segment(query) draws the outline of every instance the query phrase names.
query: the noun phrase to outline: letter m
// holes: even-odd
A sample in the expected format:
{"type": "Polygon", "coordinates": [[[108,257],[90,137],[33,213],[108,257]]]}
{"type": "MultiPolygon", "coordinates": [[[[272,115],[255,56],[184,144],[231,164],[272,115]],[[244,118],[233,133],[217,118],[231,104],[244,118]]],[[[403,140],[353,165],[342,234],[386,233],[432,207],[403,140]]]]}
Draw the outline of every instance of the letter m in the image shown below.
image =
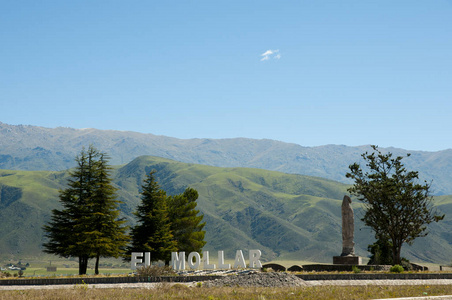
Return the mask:
{"type": "Polygon", "coordinates": [[[171,259],[171,265],[174,270],[185,270],[185,252],[180,252],[178,256],[178,252],[172,252],[171,259]]]}

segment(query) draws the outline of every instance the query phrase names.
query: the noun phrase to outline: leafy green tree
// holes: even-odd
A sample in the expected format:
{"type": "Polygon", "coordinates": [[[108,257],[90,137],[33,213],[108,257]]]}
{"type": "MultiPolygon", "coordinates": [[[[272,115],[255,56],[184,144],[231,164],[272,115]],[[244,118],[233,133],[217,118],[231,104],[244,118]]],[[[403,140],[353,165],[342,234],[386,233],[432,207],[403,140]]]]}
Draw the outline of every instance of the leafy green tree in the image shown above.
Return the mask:
{"type": "Polygon", "coordinates": [[[411,245],[415,238],[427,236],[426,225],[443,219],[445,215],[438,215],[433,210],[432,206],[433,198],[430,194],[430,185],[426,182],[422,184],[418,183],[418,172],[412,171],[407,171],[402,162],[403,157],[399,156],[393,159],[392,153],[383,154],[379,151],[377,146],[372,146],[372,153],[365,152],[362,156],[366,163],[367,170],[363,171],[357,162],[349,166],[350,172],[345,176],[354,180],[354,185],[347,190],[365,204],[365,213],[362,219],[366,225],[374,229],[377,240],[388,240],[392,245],[393,264],[401,264],[400,256],[403,243],[411,245]]]}
{"type": "Polygon", "coordinates": [[[127,251],[129,255],[133,252],[151,252],[151,261],[165,260],[166,262],[170,260],[172,251],[177,251],[176,242],[171,231],[165,192],[159,186],[155,179],[154,175],[155,171],[152,171],[146,178],[142,187],[141,198],[141,202],[138,206],[135,215],[138,218],[137,225],[132,228],[131,233],[132,242],[127,251]]]}
{"type": "Polygon", "coordinates": [[[63,209],[53,209],[51,219],[43,228],[48,239],[43,245],[46,253],[55,254],[64,257],[79,257],[79,274],[86,274],[88,262],[90,258],[96,257],[96,275],[98,271],[99,257],[117,257],[123,253],[128,237],[125,233],[127,227],[123,226],[125,220],[118,220],[119,212],[115,193],[116,189],[112,186],[107,161],[105,154],[90,146],[88,150],[83,149],[80,154],[76,157],[77,167],[69,172],[70,177],[67,188],[61,191],[59,196],[63,209]]]}
{"type": "Polygon", "coordinates": [[[196,210],[198,196],[198,192],[191,188],[187,188],[184,193],[179,195],[168,197],[169,218],[170,220],[172,232],[177,243],[177,249],[180,251],[185,251],[187,256],[191,252],[201,252],[202,248],[207,243],[204,241],[205,231],[201,230],[205,227],[205,222],[201,223],[203,219],[203,215],[198,215],[200,210],[196,210]]]}

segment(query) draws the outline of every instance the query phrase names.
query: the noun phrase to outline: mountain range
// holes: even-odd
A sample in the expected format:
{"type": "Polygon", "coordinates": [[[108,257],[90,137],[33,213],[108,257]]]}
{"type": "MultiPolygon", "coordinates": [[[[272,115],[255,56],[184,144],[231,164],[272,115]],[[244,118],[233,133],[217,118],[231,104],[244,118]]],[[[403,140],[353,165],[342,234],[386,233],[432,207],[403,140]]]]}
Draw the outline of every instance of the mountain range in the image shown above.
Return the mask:
{"type": "MultiPolygon", "coordinates": [[[[91,129],[55,128],[48,128],[26,125],[10,125],[0,122],[0,169],[21,170],[49,170],[56,171],[65,170],[74,166],[74,158],[83,146],[87,147],[91,144],[110,155],[112,164],[118,165],[127,163],[139,156],[148,155],[171,159],[176,161],[222,167],[234,167],[257,168],[282,172],[320,177],[350,184],[345,177],[349,165],[355,162],[361,162],[361,154],[370,150],[369,145],[358,146],[330,145],[314,147],[304,147],[300,145],[265,139],[261,140],[243,138],[225,139],[183,139],[133,132],[91,129]]],[[[434,152],[415,151],[393,148],[381,149],[391,152],[395,155],[405,155],[411,153],[410,157],[402,161],[408,169],[419,171],[420,178],[432,183],[432,190],[435,195],[448,195],[452,193],[452,149],[434,152]]]]}
{"type": "MultiPolygon", "coordinates": [[[[43,238],[42,226],[49,220],[51,209],[59,208],[58,191],[64,188],[67,181],[67,169],[74,166],[74,157],[82,148],[91,144],[110,155],[114,167],[112,175],[121,201],[121,213],[132,226],[135,221],[133,213],[139,201],[139,194],[144,177],[152,170],[157,170],[156,176],[162,188],[169,194],[178,194],[189,186],[199,191],[198,207],[206,220],[206,250],[225,250],[227,254],[239,249],[261,249],[265,260],[280,259],[331,263],[332,257],[341,253],[341,202],[348,186],[344,176],[350,163],[357,161],[368,146],[355,147],[339,146],[307,147],[270,140],[232,139],[219,140],[203,139],[184,140],[131,132],[107,131],[93,129],[47,128],[32,126],[16,126],[0,123],[0,178],[0,256],[20,256],[41,254],[43,238]]],[[[442,263],[449,263],[452,254],[452,196],[435,196],[435,209],[446,215],[444,220],[429,226],[430,235],[417,239],[413,246],[404,246],[402,256],[414,261],[442,263]]],[[[436,152],[414,152],[404,161],[408,167],[413,166],[426,178],[434,178],[437,194],[449,193],[450,171],[450,150],[436,152]]],[[[367,245],[373,242],[373,233],[359,220],[362,215],[362,204],[354,202],[355,216],[355,240],[357,255],[367,257],[367,245]]],[[[408,152],[400,149],[386,149],[399,156],[408,152]]]]}

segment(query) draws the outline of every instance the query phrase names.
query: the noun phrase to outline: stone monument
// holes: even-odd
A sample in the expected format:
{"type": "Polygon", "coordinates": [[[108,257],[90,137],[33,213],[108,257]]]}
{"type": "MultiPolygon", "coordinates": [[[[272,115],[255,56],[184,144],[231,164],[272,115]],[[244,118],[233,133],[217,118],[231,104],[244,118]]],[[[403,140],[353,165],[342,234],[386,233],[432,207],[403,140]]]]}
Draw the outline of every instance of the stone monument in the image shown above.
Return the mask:
{"type": "Polygon", "coordinates": [[[342,202],[341,213],[342,211],[342,252],[340,256],[333,256],[333,264],[342,264],[361,265],[361,257],[355,255],[354,250],[354,215],[353,210],[351,206],[351,199],[349,196],[345,195],[342,202]]]}

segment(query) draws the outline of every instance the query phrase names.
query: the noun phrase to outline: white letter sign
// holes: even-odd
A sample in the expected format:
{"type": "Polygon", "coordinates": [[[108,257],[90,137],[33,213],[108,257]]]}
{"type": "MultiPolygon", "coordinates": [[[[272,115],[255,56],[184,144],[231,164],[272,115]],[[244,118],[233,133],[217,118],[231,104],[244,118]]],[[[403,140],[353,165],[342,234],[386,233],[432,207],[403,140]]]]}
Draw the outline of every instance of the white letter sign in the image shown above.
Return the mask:
{"type": "Polygon", "coordinates": [[[235,260],[233,269],[234,268],[239,268],[237,267],[244,268],[245,270],[246,266],[245,260],[243,255],[242,250],[237,250],[235,260]]]}
{"type": "Polygon", "coordinates": [[[231,267],[231,265],[229,264],[225,264],[224,261],[224,251],[218,251],[218,268],[221,269],[230,269],[231,267]]]}
{"type": "Polygon", "coordinates": [[[191,252],[188,257],[188,266],[192,269],[197,269],[199,267],[201,260],[200,254],[196,252],[191,252]],[[192,261],[195,260],[195,262],[192,261]]]}
{"type": "Polygon", "coordinates": [[[185,252],[180,252],[178,258],[178,253],[176,252],[172,252],[172,254],[171,265],[174,270],[185,270],[185,252]]]}
{"type": "Polygon", "coordinates": [[[143,255],[143,253],[136,252],[132,252],[131,257],[131,268],[132,270],[136,270],[138,266],[140,266],[142,263],[142,259],[137,257],[142,257],[143,255]]]}
{"type": "Polygon", "coordinates": [[[209,261],[209,251],[203,251],[203,265],[205,270],[210,270],[215,269],[215,264],[210,264],[209,261]]]}
{"type": "Polygon", "coordinates": [[[249,250],[249,267],[252,268],[262,268],[262,265],[259,259],[260,259],[261,255],[261,251],[259,250],[249,250]]]}

